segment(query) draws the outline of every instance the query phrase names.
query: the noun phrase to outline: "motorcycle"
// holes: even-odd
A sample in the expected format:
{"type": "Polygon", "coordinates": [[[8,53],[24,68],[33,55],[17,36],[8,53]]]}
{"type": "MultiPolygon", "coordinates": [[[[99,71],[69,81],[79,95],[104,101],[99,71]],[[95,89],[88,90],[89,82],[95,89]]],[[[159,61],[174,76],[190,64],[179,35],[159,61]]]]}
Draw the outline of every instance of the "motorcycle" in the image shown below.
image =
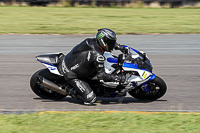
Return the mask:
{"type": "MultiPolygon", "coordinates": [[[[93,90],[97,97],[107,97],[111,98],[116,97],[124,97],[128,93],[133,97],[140,100],[150,100],[152,101],[160,98],[167,92],[167,87],[165,81],[161,78],[152,73],[153,68],[147,55],[143,52],[132,48],[127,46],[125,46],[128,51],[128,54],[119,54],[118,57],[107,52],[103,53],[106,60],[104,63],[106,73],[119,75],[123,74],[126,78],[124,82],[105,82],[102,80],[98,81],[96,77],[88,78],[87,81],[93,90]]],[[[65,56],[63,53],[53,53],[49,54],[40,55],[36,56],[37,61],[38,61],[45,65],[48,68],[39,70],[33,74],[30,80],[30,85],[33,92],[40,97],[45,99],[49,99],[58,100],[64,98],[69,95],[65,88],[71,87],[69,83],[65,80],[62,74],[62,62],[65,56]]]]}

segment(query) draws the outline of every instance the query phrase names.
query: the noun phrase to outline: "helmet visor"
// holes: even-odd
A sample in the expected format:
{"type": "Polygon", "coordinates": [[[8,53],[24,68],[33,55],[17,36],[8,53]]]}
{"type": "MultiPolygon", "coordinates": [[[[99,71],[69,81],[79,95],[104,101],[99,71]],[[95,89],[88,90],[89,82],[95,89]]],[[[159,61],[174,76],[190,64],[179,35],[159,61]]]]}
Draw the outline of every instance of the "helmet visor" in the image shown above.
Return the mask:
{"type": "Polygon", "coordinates": [[[108,48],[108,52],[112,51],[115,46],[116,40],[114,40],[106,39],[106,41],[108,48]]]}

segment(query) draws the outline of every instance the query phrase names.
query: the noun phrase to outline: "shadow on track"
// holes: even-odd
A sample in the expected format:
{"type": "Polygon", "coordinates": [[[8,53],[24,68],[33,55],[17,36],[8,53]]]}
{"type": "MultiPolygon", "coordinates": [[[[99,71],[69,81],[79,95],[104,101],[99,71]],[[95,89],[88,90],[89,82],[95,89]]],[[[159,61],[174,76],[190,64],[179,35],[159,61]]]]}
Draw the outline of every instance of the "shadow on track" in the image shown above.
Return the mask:
{"type": "MultiPolygon", "coordinates": [[[[138,100],[134,98],[130,97],[117,97],[115,98],[97,98],[97,99],[94,105],[97,105],[95,104],[99,103],[103,105],[110,104],[122,104],[137,103],[146,103],[155,102],[151,100],[138,100]]],[[[36,100],[41,100],[41,102],[60,102],[58,103],[63,102],[67,102],[75,104],[83,105],[83,102],[70,97],[66,97],[66,98],[59,100],[41,99],[43,98],[32,98],[36,100]]],[[[156,101],[160,101],[165,102],[168,100],[154,100],[156,101]]]]}

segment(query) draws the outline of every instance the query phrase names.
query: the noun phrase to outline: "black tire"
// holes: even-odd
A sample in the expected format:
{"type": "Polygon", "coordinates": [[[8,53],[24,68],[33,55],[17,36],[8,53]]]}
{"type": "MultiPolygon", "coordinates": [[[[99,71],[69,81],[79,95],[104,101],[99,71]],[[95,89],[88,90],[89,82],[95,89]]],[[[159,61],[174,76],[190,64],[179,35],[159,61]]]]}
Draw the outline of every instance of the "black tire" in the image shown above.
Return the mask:
{"type": "Polygon", "coordinates": [[[48,79],[48,76],[47,75],[51,74],[49,70],[47,69],[44,69],[40,70],[34,73],[31,78],[30,81],[30,86],[33,92],[38,96],[45,99],[49,99],[58,100],[63,98],[67,96],[52,91],[51,93],[46,91],[43,86],[42,86],[37,83],[38,81],[38,76],[41,76],[47,79],[48,79]],[[45,76],[46,74],[46,78],[45,76]]]}
{"type": "Polygon", "coordinates": [[[166,82],[165,84],[164,79],[163,81],[160,77],[156,76],[157,77],[153,80],[148,82],[148,86],[150,91],[150,93],[147,93],[144,89],[140,88],[143,86],[140,86],[136,88],[129,92],[130,95],[137,99],[142,100],[155,100],[160,98],[166,93],[167,89],[166,82]]]}

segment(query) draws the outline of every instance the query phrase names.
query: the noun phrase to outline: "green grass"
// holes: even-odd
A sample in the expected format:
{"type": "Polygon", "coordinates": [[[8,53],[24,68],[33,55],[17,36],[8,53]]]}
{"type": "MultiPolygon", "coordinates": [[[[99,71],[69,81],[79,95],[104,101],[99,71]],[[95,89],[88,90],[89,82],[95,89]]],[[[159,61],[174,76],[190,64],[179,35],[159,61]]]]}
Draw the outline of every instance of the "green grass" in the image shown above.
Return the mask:
{"type": "Polygon", "coordinates": [[[200,114],[193,114],[195,113],[187,114],[169,113],[147,114],[141,114],[129,112],[116,112],[112,113],[98,112],[70,112],[68,113],[41,113],[27,114],[17,115],[13,114],[9,115],[0,115],[0,132],[3,133],[67,133],[91,133],[95,132],[102,133],[178,133],[198,133],[200,130],[200,114]]]}
{"type": "Polygon", "coordinates": [[[49,7],[6,7],[0,6],[0,34],[14,33],[15,34],[24,34],[28,33],[33,34],[95,34],[98,28],[107,27],[115,30],[117,34],[129,34],[136,33],[140,34],[163,33],[200,33],[200,9],[145,9],[123,8],[79,8],[49,7]]]}

